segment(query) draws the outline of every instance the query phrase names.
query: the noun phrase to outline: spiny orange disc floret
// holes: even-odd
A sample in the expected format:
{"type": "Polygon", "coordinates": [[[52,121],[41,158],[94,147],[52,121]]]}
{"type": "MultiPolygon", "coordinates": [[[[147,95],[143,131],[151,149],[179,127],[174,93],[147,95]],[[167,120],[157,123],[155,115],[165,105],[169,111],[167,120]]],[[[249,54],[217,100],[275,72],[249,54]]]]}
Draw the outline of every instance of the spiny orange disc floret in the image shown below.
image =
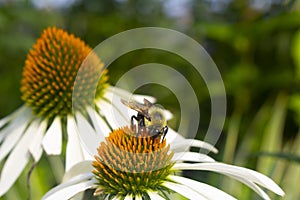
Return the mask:
{"type": "Polygon", "coordinates": [[[95,160],[93,163],[94,168],[93,172],[98,182],[99,187],[96,190],[95,195],[99,195],[106,197],[133,195],[147,196],[147,191],[170,191],[162,185],[162,184],[173,171],[171,169],[174,164],[171,160],[174,153],[169,151],[171,146],[166,145],[166,140],[161,141],[161,137],[154,138],[148,135],[148,129],[144,129],[139,133],[127,127],[125,127],[113,131],[106,139],[106,143],[102,141],[98,149],[98,155],[95,156],[95,160]]]}
{"type": "Polygon", "coordinates": [[[40,116],[50,118],[58,115],[63,116],[72,112],[72,107],[72,97],[76,98],[76,103],[73,107],[80,109],[93,103],[94,97],[100,97],[107,85],[106,82],[108,78],[106,74],[107,70],[103,70],[103,64],[96,54],[91,51],[93,50],[81,40],[73,35],[55,27],[51,27],[44,30],[40,38],[36,42],[28,53],[23,72],[23,78],[21,82],[21,86],[22,98],[28,106],[32,108],[34,113],[40,116]],[[76,95],[73,94],[74,84],[76,88],[76,95]],[[82,65],[87,56],[89,56],[86,63],[82,65]]]}

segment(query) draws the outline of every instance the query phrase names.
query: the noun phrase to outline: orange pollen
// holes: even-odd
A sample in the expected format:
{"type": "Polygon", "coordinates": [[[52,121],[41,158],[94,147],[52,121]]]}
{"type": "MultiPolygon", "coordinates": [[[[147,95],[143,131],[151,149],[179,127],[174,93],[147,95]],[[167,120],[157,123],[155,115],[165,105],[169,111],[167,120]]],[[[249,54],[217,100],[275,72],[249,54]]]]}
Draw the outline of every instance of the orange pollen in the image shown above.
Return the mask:
{"type": "Polygon", "coordinates": [[[102,194],[112,194],[124,196],[128,194],[143,194],[148,190],[157,190],[157,188],[162,188],[161,183],[166,180],[169,175],[173,172],[171,168],[173,165],[172,158],[175,152],[170,152],[170,145],[166,145],[166,140],[161,141],[160,136],[154,138],[148,134],[148,129],[143,129],[139,134],[134,130],[132,130],[128,127],[123,127],[112,132],[106,139],[106,141],[101,143],[98,149],[98,155],[95,156],[95,160],[93,163],[94,168],[93,172],[96,178],[99,182],[99,189],[96,190],[95,195],[102,194]]]}

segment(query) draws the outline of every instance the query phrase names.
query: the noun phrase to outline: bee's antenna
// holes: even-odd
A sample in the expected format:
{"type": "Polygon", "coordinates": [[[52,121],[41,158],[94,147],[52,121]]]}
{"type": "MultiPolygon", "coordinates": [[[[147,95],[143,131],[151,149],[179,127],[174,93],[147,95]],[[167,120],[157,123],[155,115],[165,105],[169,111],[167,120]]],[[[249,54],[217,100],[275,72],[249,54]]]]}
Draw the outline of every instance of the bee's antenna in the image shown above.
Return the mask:
{"type": "Polygon", "coordinates": [[[153,104],[145,98],[144,99],[144,104],[149,107],[153,106],[153,104]]]}

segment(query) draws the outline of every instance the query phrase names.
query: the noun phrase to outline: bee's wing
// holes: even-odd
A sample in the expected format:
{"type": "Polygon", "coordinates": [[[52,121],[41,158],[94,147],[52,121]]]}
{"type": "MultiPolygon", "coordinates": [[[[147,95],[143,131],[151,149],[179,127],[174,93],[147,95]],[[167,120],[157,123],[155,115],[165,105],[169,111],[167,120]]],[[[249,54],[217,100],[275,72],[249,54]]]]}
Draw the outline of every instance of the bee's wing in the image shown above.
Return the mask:
{"type": "Polygon", "coordinates": [[[131,101],[129,102],[122,99],[121,98],[121,102],[128,107],[134,110],[135,110],[143,115],[147,118],[150,119],[150,117],[148,113],[148,111],[149,107],[147,105],[141,104],[137,102],[131,101]]]}

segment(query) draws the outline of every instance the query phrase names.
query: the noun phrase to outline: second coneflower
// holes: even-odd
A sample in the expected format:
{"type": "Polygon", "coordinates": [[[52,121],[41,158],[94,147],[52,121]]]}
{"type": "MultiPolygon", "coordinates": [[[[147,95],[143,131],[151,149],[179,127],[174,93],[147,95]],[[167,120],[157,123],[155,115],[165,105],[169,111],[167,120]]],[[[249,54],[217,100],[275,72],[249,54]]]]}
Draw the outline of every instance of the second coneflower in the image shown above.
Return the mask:
{"type": "Polygon", "coordinates": [[[155,200],[172,199],[172,194],[175,193],[189,199],[198,200],[234,200],[235,198],[228,194],[214,187],[204,183],[180,176],[180,171],[185,170],[199,170],[217,172],[233,178],[247,185],[260,195],[263,199],[270,200],[268,196],[259,186],[264,187],[280,195],[284,195],[284,193],[271,179],[255,171],[240,167],[217,162],[206,155],[194,152],[180,150],[183,146],[187,147],[192,146],[206,148],[213,151],[213,148],[207,144],[196,140],[188,140],[181,137],[181,142],[176,142],[170,141],[168,137],[162,142],[160,137],[156,138],[149,136],[149,130],[145,129],[140,133],[126,127],[114,130],[107,138],[105,142],[101,142],[96,156],[94,161],[86,161],[78,164],[66,173],[64,182],[51,190],[43,197],[43,200],[70,199],[81,192],[90,189],[94,190],[94,195],[98,199],[108,199],[143,200],[150,199],[155,200]],[[92,165],[94,169],[90,169],[92,165]]]}
{"type": "MultiPolygon", "coordinates": [[[[62,142],[63,134],[68,135],[68,140],[66,148],[66,170],[89,155],[85,151],[80,144],[79,137],[77,133],[78,128],[89,129],[92,133],[96,128],[98,136],[104,138],[103,134],[109,132],[120,125],[112,115],[112,110],[118,110],[119,105],[113,103],[112,98],[130,98],[131,94],[121,89],[109,86],[108,81],[107,70],[104,70],[104,65],[96,54],[81,40],[73,35],[55,27],[45,29],[42,34],[28,54],[25,63],[21,85],[22,99],[26,104],[13,113],[0,121],[0,162],[6,158],[5,163],[1,171],[0,182],[0,196],[7,192],[19,176],[29,161],[30,157],[33,157],[34,162],[38,162],[44,150],[49,155],[59,155],[62,151],[62,142]],[[82,65],[88,55],[89,59],[82,65]]],[[[133,95],[132,98],[138,100],[142,100],[145,96],[133,95]]],[[[119,99],[113,102],[120,102],[119,99]]]]}

